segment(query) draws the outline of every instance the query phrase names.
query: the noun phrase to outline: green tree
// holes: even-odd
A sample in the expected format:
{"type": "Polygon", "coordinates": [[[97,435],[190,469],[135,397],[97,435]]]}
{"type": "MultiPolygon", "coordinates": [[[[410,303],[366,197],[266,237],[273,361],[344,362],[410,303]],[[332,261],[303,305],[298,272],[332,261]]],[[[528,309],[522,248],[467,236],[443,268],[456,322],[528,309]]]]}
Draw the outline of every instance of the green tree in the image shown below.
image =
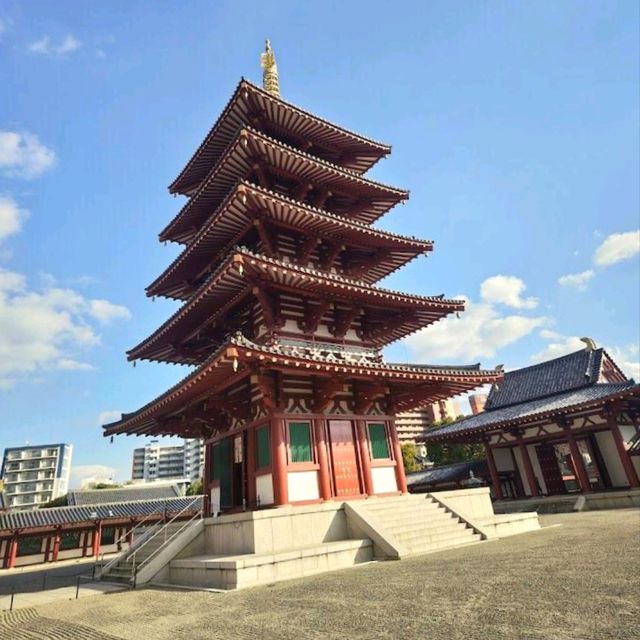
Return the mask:
{"type": "Polygon", "coordinates": [[[411,443],[401,443],[401,448],[405,473],[409,473],[419,471],[421,470],[421,467],[416,460],[417,448],[415,444],[411,443]]]}
{"type": "MultiPolygon", "coordinates": [[[[433,462],[435,466],[441,466],[461,462],[466,462],[485,459],[485,454],[484,447],[480,444],[442,443],[444,444],[428,444],[428,458],[433,462]]],[[[433,430],[458,421],[451,418],[446,418],[432,424],[433,430]]],[[[459,419],[465,416],[461,416],[459,419]]]]}
{"type": "Polygon", "coordinates": [[[63,495],[50,501],[40,506],[40,508],[50,508],[54,507],[67,506],[68,504],[67,498],[67,494],[63,495]]]}
{"type": "Polygon", "coordinates": [[[202,478],[190,484],[186,492],[186,495],[199,495],[203,494],[204,489],[203,484],[203,480],[202,478]]]}

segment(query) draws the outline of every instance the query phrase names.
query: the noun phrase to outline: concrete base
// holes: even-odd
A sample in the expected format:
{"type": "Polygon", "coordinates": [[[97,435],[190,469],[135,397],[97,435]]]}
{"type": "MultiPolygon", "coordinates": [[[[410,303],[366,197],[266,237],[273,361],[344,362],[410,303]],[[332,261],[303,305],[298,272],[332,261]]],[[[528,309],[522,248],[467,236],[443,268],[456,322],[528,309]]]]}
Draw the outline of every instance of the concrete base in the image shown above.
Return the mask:
{"type": "Polygon", "coordinates": [[[232,556],[199,556],[171,561],[170,566],[170,583],[193,587],[225,589],[235,589],[266,584],[344,568],[372,560],[372,544],[370,540],[346,540],[292,549],[274,554],[248,554],[232,556]]]}
{"type": "Polygon", "coordinates": [[[624,489],[620,490],[587,494],[573,494],[511,500],[503,500],[495,502],[493,506],[496,513],[502,514],[517,513],[525,511],[536,511],[543,514],[554,513],[563,513],[586,510],[596,510],[640,507],[640,489],[624,489]]]}

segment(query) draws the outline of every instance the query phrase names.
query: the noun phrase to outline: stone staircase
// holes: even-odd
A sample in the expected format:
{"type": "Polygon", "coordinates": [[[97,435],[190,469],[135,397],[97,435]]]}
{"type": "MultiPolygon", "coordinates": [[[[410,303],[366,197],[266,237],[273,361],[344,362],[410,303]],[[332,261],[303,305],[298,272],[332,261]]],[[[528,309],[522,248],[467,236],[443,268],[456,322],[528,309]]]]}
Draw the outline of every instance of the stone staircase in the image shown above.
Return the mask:
{"type": "Polygon", "coordinates": [[[104,581],[127,584],[133,585],[135,568],[157,552],[173,534],[178,532],[183,527],[185,523],[181,521],[177,521],[164,526],[155,526],[149,534],[142,537],[139,544],[135,544],[132,548],[127,550],[122,553],[120,559],[101,573],[100,579],[104,581]]]}
{"type": "MultiPolygon", "coordinates": [[[[407,495],[396,498],[371,499],[350,505],[390,547],[397,551],[396,557],[428,553],[479,542],[483,539],[483,535],[462,519],[447,509],[429,495],[407,495]]],[[[390,556],[387,550],[383,555],[390,556]]]]}

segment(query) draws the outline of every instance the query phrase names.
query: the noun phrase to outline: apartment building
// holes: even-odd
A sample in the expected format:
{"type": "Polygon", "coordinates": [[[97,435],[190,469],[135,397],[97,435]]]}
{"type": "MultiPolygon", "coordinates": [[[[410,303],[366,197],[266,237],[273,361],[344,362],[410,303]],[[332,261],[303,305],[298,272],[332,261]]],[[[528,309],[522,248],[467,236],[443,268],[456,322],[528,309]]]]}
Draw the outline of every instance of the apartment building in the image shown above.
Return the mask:
{"type": "Polygon", "coordinates": [[[166,480],[177,480],[184,479],[194,482],[202,477],[204,465],[204,448],[201,440],[195,439],[186,439],[183,444],[175,445],[160,445],[157,440],[153,440],[143,447],[137,448],[133,451],[132,472],[132,479],[145,481],[166,480]]]}
{"type": "Polygon", "coordinates": [[[61,443],[7,448],[4,452],[0,476],[3,481],[6,497],[7,506],[16,509],[33,509],[67,493],[69,486],[70,471],[73,445],[61,443]]]}

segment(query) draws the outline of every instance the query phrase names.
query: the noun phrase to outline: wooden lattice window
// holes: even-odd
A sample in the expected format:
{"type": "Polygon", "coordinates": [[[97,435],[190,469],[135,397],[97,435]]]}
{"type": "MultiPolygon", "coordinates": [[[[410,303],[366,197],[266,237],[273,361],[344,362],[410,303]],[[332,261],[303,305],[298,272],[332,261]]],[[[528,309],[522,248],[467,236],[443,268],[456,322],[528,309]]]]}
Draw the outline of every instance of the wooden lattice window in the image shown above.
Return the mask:
{"type": "Polygon", "coordinates": [[[385,425],[382,423],[369,423],[368,427],[370,444],[371,455],[372,459],[389,459],[390,457],[389,449],[385,425]]]}

